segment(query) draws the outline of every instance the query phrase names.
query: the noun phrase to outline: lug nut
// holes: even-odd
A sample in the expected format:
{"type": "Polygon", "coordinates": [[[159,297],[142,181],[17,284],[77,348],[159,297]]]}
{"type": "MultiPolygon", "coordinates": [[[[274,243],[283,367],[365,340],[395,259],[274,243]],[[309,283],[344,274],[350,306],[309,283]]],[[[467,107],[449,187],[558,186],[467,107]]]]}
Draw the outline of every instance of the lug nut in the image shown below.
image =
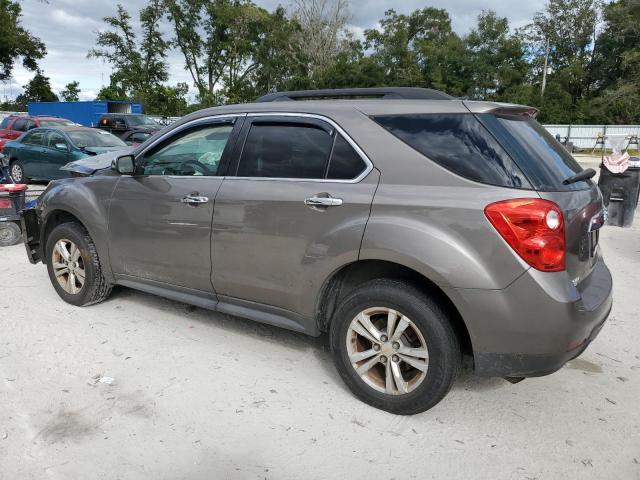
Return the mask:
{"type": "Polygon", "coordinates": [[[388,337],[386,335],[382,335],[380,339],[383,343],[388,341],[388,337]]]}
{"type": "Polygon", "coordinates": [[[386,356],[382,356],[381,355],[380,360],[383,364],[387,362],[387,358],[386,356]]]}
{"type": "Polygon", "coordinates": [[[374,351],[379,351],[381,347],[379,346],[381,345],[375,344],[373,346],[374,351]]]}
{"type": "Polygon", "coordinates": [[[396,363],[400,362],[399,361],[399,357],[397,355],[393,355],[392,357],[392,361],[396,363]]]}
{"type": "Polygon", "coordinates": [[[395,350],[397,350],[401,347],[400,346],[399,342],[393,342],[393,344],[392,345],[395,350]]]}

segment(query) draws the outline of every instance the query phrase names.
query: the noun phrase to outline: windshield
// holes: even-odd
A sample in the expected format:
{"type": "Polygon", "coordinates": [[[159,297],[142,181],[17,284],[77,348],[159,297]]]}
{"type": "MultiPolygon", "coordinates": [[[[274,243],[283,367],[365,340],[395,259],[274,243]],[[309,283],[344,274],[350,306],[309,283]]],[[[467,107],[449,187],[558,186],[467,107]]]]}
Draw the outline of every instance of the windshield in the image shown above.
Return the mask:
{"type": "Polygon", "coordinates": [[[127,118],[131,126],[138,126],[142,125],[151,126],[159,126],[159,124],[153,119],[145,115],[128,115],[127,118]]]}
{"type": "Polygon", "coordinates": [[[564,180],[583,170],[570,153],[541,125],[536,121],[527,117],[484,114],[478,116],[481,121],[503,146],[536,189],[549,191],[576,190],[588,188],[591,184],[590,180],[563,185],[564,180]]]}
{"type": "Polygon", "coordinates": [[[43,127],[69,126],[73,126],[76,125],[72,122],[68,120],[64,119],[59,119],[61,120],[40,120],[40,126],[43,127]]]}
{"type": "Polygon", "coordinates": [[[74,144],[79,147],[87,147],[91,148],[100,147],[126,147],[127,145],[117,137],[107,132],[101,131],[100,130],[92,131],[79,130],[77,131],[66,132],[74,144]]]}

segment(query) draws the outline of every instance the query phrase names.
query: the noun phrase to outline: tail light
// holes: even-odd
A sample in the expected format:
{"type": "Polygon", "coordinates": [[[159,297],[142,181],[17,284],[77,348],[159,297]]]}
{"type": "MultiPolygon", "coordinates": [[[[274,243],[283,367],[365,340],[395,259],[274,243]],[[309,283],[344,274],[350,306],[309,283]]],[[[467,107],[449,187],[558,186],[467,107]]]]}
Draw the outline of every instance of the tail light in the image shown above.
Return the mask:
{"type": "Polygon", "coordinates": [[[566,255],[565,242],[564,219],[561,209],[553,202],[541,199],[513,199],[490,204],[485,209],[485,215],[503,238],[516,252],[520,257],[533,267],[539,270],[549,272],[561,271],[565,269],[565,259],[566,255]]]}

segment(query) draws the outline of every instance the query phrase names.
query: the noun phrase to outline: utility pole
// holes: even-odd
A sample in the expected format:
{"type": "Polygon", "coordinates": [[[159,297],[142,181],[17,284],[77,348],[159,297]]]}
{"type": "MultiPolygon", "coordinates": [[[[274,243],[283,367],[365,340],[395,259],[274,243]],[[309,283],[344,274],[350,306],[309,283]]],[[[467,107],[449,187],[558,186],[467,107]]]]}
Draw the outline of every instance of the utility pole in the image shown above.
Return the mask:
{"type": "Polygon", "coordinates": [[[546,44],[544,66],[543,77],[541,89],[541,98],[543,98],[546,87],[547,79],[548,63],[549,53],[550,43],[548,38],[547,37],[546,44]]]}

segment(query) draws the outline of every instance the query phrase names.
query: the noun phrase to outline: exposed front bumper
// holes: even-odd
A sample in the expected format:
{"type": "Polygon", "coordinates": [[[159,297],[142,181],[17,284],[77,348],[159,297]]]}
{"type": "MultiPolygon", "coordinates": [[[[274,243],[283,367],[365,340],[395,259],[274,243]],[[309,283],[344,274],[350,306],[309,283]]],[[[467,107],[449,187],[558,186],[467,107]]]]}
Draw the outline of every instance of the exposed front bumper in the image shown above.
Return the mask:
{"type": "Polygon", "coordinates": [[[43,259],[41,244],[40,225],[38,216],[36,210],[32,208],[22,210],[21,215],[21,219],[23,240],[29,261],[34,265],[43,259]]]}
{"type": "Polygon", "coordinates": [[[599,258],[593,271],[576,289],[565,272],[545,273],[531,269],[507,288],[503,290],[450,289],[449,293],[456,303],[469,330],[473,347],[476,373],[483,376],[518,377],[531,377],[549,374],[561,368],[565,363],[581,354],[600,331],[612,308],[612,279],[609,271],[603,260],[599,258]]]}

